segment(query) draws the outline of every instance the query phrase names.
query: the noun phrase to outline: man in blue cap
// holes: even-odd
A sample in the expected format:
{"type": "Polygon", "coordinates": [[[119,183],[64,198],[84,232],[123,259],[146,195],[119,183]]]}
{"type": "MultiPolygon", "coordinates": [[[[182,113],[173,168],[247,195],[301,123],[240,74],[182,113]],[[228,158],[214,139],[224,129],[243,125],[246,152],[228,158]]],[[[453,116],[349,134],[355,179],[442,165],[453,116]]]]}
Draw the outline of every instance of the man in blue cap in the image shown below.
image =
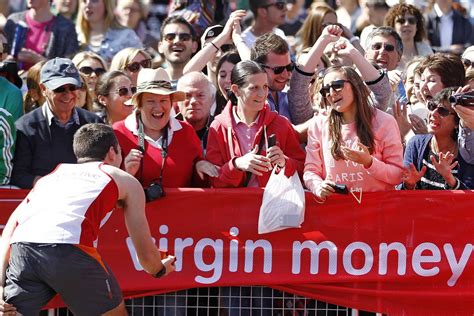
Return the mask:
{"type": "Polygon", "coordinates": [[[32,188],[36,181],[43,176],[49,173],[60,163],[77,163],[72,146],[74,133],[83,125],[90,123],[101,122],[100,118],[95,114],[77,107],[78,91],[82,85],[78,71],[70,59],[62,58],[54,58],[46,63],[42,68],[40,74],[40,89],[46,100],[43,106],[21,117],[15,124],[17,131],[17,136],[11,184],[27,189],[32,188]]]}

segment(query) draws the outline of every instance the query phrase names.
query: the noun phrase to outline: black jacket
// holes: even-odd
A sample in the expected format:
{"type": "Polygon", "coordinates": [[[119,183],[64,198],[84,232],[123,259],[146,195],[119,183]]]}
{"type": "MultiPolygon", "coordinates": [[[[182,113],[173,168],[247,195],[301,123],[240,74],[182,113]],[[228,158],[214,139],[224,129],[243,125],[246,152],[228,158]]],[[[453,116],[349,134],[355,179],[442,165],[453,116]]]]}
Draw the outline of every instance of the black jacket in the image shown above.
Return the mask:
{"type": "MultiPolygon", "coordinates": [[[[469,45],[470,43],[472,28],[470,21],[459,13],[458,11],[454,10],[452,15],[453,23],[453,27],[452,44],[456,44],[469,45]]],[[[439,18],[433,10],[427,17],[427,28],[428,38],[430,42],[432,47],[436,48],[441,46],[439,30],[438,26],[439,18]]]]}
{"type": "Polygon", "coordinates": [[[13,169],[12,173],[11,184],[27,189],[32,187],[35,176],[43,176],[49,173],[60,163],[76,163],[77,161],[72,149],[73,144],[72,141],[74,133],[79,127],[88,123],[101,122],[103,121],[95,114],[79,108],[76,108],[81,126],[75,124],[68,129],[60,128],[54,123],[50,126],[43,112],[43,106],[30,112],[17,120],[15,124],[17,131],[16,145],[13,161],[13,169]]]}

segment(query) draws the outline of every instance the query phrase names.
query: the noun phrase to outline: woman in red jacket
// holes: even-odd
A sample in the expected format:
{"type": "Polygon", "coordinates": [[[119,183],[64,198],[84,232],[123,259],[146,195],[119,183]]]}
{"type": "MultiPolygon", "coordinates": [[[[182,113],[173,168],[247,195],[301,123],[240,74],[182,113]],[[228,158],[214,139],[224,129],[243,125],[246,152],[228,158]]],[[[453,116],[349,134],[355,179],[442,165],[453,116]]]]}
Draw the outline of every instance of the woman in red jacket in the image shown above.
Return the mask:
{"type": "Polygon", "coordinates": [[[127,103],[135,106],[136,110],[122,121],[117,122],[112,126],[117,137],[122,151],[123,161],[123,169],[138,179],[145,189],[157,185],[162,188],[177,187],[196,187],[206,186],[203,173],[210,174],[201,168],[211,164],[203,160],[200,142],[192,126],[185,122],[179,121],[170,115],[173,102],[185,100],[185,93],[181,91],[174,91],[171,86],[169,76],[163,68],[156,69],[143,69],[139,72],[137,84],[137,91],[127,103]]]}
{"type": "Polygon", "coordinates": [[[288,120],[276,112],[272,112],[266,103],[268,92],[268,84],[266,72],[260,65],[252,61],[241,61],[233,69],[231,75],[231,99],[221,114],[217,116],[211,125],[209,131],[206,160],[220,167],[219,176],[210,179],[213,187],[264,187],[267,182],[274,166],[285,167],[285,174],[290,177],[296,170],[301,176],[304,163],[305,155],[299,144],[296,133],[288,120]],[[271,140],[275,134],[275,145],[271,144],[271,140]]]}

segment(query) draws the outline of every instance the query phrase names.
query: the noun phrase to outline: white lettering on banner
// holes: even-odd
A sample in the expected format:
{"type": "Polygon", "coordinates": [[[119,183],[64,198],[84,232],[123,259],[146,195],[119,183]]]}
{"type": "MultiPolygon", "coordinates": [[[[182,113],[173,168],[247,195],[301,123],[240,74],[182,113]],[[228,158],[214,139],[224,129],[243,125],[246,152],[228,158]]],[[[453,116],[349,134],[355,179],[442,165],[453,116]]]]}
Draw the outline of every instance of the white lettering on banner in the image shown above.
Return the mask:
{"type": "Polygon", "coordinates": [[[439,248],[433,243],[426,242],[417,246],[413,252],[412,263],[413,270],[420,276],[433,276],[439,273],[439,267],[433,267],[429,269],[422,268],[422,263],[437,263],[441,261],[441,254],[439,248]],[[431,252],[431,255],[423,255],[423,252],[427,252],[431,252]]]}
{"type": "Polygon", "coordinates": [[[466,244],[460,259],[457,262],[454,252],[453,248],[451,244],[444,244],[443,248],[445,252],[452,272],[453,272],[451,277],[447,283],[450,287],[454,286],[460,276],[463,272],[467,264],[469,258],[473,250],[473,244],[466,244]]]}
{"type": "MultiPolygon", "coordinates": [[[[333,242],[329,240],[317,242],[310,240],[303,241],[292,241],[291,256],[291,271],[292,275],[307,274],[316,275],[323,272],[335,276],[338,272],[338,266],[344,270],[339,272],[358,276],[373,273],[383,276],[387,275],[396,268],[397,275],[402,276],[407,275],[407,268],[410,264],[414,273],[422,277],[432,277],[440,273],[440,266],[444,255],[448,264],[451,274],[447,282],[447,286],[454,287],[462,275],[474,250],[474,244],[465,244],[461,254],[457,258],[452,244],[446,242],[441,249],[434,243],[426,242],[416,245],[411,256],[402,242],[381,243],[377,246],[358,241],[352,242],[344,248],[340,248],[333,242]],[[320,271],[321,260],[327,260],[328,267],[327,271],[320,271]],[[309,255],[309,260],[303,262],[309,262],[310,266],[306,267],[302,265],[302,258],[309,255]],[[353,260],[354,256],[361,259],[354,267],[353,260]],[[342,265],[337,261],[342,257],[342,265]],[[379,255],[374,258],[374,253],[379,255]]],[[[176,258],[176,272],[183,271],[183,265],[193,263],[198,271],[210,273],[206,276],[196,274],[195,281],[202,284],[210,284],[218,282],[224,272],[224,257],[229,259],[228,272],[238,272],[253,273],[255,252],[263,257],[263,270],[257,269],[256,273],[271,273],[273,268],[273,251],[271,242],[265,239],[251,240],[238,240],[239,230],[236,226],[229,229],[229,244],[223,239],[202,238],[197,241],[190,237],[170,239],[165,236],[169,230],[168,225],[161,225],[159,229],[160,234],[159,243],[160,249],[165,251],[171,248],[176,258]],[[239,255],[243,255],[243,272],[239,262],[239,255]],[[185,260],[184,256],[189,254],[194,257],[185,260]],[[192,250],[185,253],[186,247],[192,250]],[[174,247],[169,246],[174,242],[174,247]]],[[[143,270],[138,260],[136,252],[131,240],[128,236],[126,243],[134,266],[137,271],[143,270]]],[[[284,258],[278,258],[279,262],[285,262],[284,258]]],[[[459,245],[455,249],[461,249],[459,245]]]]}
{"type": "Polygon", "coordinates": [[[253,272],[253,261],[255,249],[259,248],[263,249],[264,253],[264,260],[263,273],[271,273],[272,269],[272,247],[270,242],[266,240],[261,239],[254,242],[248,239],[245,244],[245,264],[244,271],[248,273],[253,272]]]}
{"type": "Polygon", "coordinates": [[[333,242],[329,241],[325,241],[318,244],[311,240],[307,240],[302,243],[298,241],[293,242],[292,253],[292,274],[300,274],[301,268],[301,254],[304,249],[309,249],[311,254],[310,269],[310,274],[319,274],[319,255],[321,250],[324,249],[328,251],[329,260],[328,273],[332,275],[336,274],[337,270],[337,247],[333,242]]]}
{"type": "Polygon", "coordinates": [[[402,243],[396,242],[389,244],[384,243],[380,244],[379,255],[379,275],[387,275],[388,259],[388,255],[390,251],[396,251],[398,255],[398,259],[397,272],[398,275],[406,275],[406,262],[407,258],[405,246],[402,243]]]}
{"type": "Polygon", "coordinates": [[[195,279],[196,282],[203,284],[210,284],[214,283],[218,281],[222,275],[223,257],[223,240],[214,240],[207,238],[199,240],[196,244],[194,252],[194,261],[197,268],[201,271],[208,272],[213,270],[213,275],[209,278],[198,276],[195,279]],[[209,264],[205,263],[203,257],[204,250],[207,246],[214,250],[214,261],[209,264]]]}
{"type": "Polygon", "coordinates": [[[344,268],[348,274],[355,275],[363,275],[369,273],[373,265],[373,254],[372,250],[368,244],[361,242],[354,242],[349,244],[344,251],[343,256],[343,264],[344,268]],[[360,250],[364,253],[365,259],[363,267],[359,269],[355,268],[352,263],[352,255],[355,250],[360,250]]]}

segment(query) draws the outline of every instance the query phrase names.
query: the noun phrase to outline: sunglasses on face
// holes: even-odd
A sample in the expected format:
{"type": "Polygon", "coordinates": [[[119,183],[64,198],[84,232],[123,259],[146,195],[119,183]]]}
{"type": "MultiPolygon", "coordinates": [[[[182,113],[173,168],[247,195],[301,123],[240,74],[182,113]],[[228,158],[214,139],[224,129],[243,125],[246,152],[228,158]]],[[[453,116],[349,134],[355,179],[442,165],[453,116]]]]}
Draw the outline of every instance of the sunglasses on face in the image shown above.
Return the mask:
{"type": "Polygon", "coordinates": [[[81,89],[83,87],[79,87],[72,85],[65,85],[63,86],[62,86],[52,90],[55,94],[59,94],[67,92],[67,93],[72,92],[74,92],[81,89]]]}
{"type": "Polygon", "coordinates": [[[341,80],[336,80],[327,85],[323,86],[320,90],[321,95],[326,98],[326,97],[329,95],[331,87],[334,91],[338,92],[342,91],[346,82],[350,82],[348,80],[344,80],[340,79],[341,80]]]}
{"type": "Polygon", "coordinates": [[[279,10],[284,10],[286,7],[286,2],[282,1],[278,1],[278,2],[273,3],[262,6],[263,8],[267,8],[273,6],[274,6],[279,10]]]}
{"type": "Polygon", "coordinates": [[[414,17],[409,17],[405,18],[401,17],[403,18],[398,18],[396,21],[396,23],[402,24],[402,25],[406,23],[407,22],[409,23],[407,24],[415,25],[417,23],[417,19],[414,17]]]}
{"type": "Polygon", "coordinates": [[[293,62],[291,62],[291,63],[285,66],[271,67],[264,64],[260,65],[264,68],[271,69],[274,73],[276,75],[283,73],[283,72],[285,69],[289,72],[293,71],[295,66],[293,62]]]}
{"type": "Polygon", "coordinates": [[[184,42],[189,41],[192,39],[192,35],[189,33],[166,33],[168,34],[164,34],[163,38],[167,41],[169,42],[173,42],[177,36],[179,41],[183,41],[184,42]]]}
{"type": "Polygon", "coordinates": [[[471,66],[474,66],[474,61],[472,61],[468,59],[463,58],[462,61],[465,67],[468,68],[471,66]]]}
{"type": "Polygon", "coordinates": [[[374,43],[371,47],[372,50],[376,50],[377,51],[381,49],[382,47],[388,52],[393,52],[395,50],[395,46],[391,44],[381,43],[374,43]]]}
{"type": "Polygon", "coordinates": [[[429,111],[433,112],[433,111],[437,110],[438,114],[443,117],[446,117],[450,115],[455,115],[455,114],[445,107],[439,105],[432,101],[431,101],[429,102],[428,102],[427,106],[429,110],[429,111]]]}
{"type": "Polygon", "coordinates": [[[146,59],[139,62],[135,62],[131,63],[126,66],[125,65],[125,69],[133,73],[137,72],[142,68],[151,68],[151,59],[146,59]]]}
{"type": "Polygon", "coordinates": [[[84,67],[79,68],[79,71],[83,74],[87,76],[89,76],[93,73],[95,73],[97,77],[98,77],[105,73],[106,71],[105,69],[100,67],[98,68],[93,68],[88,66],[84,66],[84,67]]]}
{"type": "Polygon", "coordinates": [[[137,90],[137,88],[136,87],[132,87],[128,88],[126,87],[122,87],[115,90],[115,92],[121,97],[122,97],[135,94],[137,90]]]}

